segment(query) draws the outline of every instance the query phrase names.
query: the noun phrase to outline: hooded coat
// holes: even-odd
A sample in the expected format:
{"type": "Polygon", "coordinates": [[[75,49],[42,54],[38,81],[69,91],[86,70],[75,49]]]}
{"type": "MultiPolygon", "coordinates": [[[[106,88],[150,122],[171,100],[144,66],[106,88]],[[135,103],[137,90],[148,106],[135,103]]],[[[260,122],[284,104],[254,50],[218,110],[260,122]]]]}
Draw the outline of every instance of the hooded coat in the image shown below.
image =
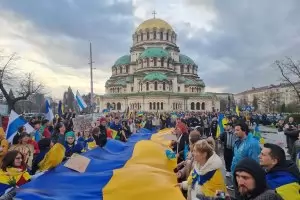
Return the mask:
{"type": "Polygon", "coordinates": [[[266,174],[265,172],[256,161],[250,158],[247,158],[243,159],[236,165],[233,177],[233,179],[235,186],[238,186],[236,179],[236,172],[244,172],[248,173],[254,178],[255,182],[255,188],[246,195],[248,196],[242,195],[237,191],[236,192],[237,196],[240,196],[239,200],[282,200],[282,199],[279,195],[275,193],[275,191],[268,190],[267,185],[266,178],[266,174]]]}
{"type": "Polygon", "coordinates": [[[291,199],[296,200],[300,200],[300,193],[299,195],[300,187],[300,174],[296,164],[289,160],[288,160],[283,163],[275,166],[268,172],[267,173],[266,177],[268,186],[272,189],[276,191],[284,200],[289,200],[291,199]]]}

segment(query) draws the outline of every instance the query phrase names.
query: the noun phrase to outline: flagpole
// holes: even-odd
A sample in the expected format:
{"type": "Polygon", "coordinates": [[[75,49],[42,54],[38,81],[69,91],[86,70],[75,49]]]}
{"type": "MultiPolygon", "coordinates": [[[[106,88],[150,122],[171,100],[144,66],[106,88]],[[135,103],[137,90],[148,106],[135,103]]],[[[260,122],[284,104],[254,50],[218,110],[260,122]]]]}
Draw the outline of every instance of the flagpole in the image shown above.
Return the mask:
{"type": "Polygon", "coordinates": [[[92,45],[90,41],[90,63],[89,61],[90,67],[90,78],[91,84],[90,82],[91,90],[90,100],[91,106],[91,111],[93,114],[93,96],[94,96],[93,92],[94,94],[93,89],[93,62],[94,64],[92,57],[92,45]]]}

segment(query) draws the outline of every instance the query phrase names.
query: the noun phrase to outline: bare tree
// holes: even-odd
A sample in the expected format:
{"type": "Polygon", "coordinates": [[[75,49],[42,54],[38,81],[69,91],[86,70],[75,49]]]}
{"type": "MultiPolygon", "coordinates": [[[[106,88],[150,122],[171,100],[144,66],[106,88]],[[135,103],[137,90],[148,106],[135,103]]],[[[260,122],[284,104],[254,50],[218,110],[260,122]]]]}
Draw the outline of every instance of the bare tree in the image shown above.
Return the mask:
{"type": "Polygon", "coordinates": [[[27,100],[30,95],[41,92],[44,88],[42,84],[36,81],[32,73],[24,74],[19,77],[16,71],[17,69],[13,66],[15,65],[18,58],[17,57],[15,53],[14,53],[7,56],[1,56],[0,59],[0,89],[7,102],[9,110],[10,111],[11,109],[15,109],[15,105],[18,101],[23,100],[27,100]],[[16,94],[12,95],[8,92],[14,90],[16,94]]]}
{"type": "Polygon", "coordinates": [[[276,107],[280,102],[280,97],[279,93],[273,92],[275,91],[270,90],[270,91],[265,92],[263,96],[257,97],[257,101],[258,105],[260,105],[265,111],[269,112],[273,110],[274,111],[276,107]]]}
{"type": "Polygon", "coordinates": [[[280,71],[284,82],[291,86],[294,90],[297,97],[298,101],[300,101],[300,61],[295,61],[290,58],[291,57],[286,57],[286,59],[284,60],[277,60],[276,59],[275,64],[280,71]]]}

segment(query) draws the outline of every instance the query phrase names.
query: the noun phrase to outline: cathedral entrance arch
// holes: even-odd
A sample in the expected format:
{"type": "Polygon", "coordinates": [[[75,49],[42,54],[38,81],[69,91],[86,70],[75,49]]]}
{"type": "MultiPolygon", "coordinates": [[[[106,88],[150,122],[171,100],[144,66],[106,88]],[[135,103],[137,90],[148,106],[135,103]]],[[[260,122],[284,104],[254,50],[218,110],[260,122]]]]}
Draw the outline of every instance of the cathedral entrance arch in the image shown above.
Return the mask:
{"type": "Polygon", "coordinates": [[[195,110],[195,103],[193,101],[191,104],[191,110],[195,110]]]}
{"type": "Polygon", "coordinates": [[[196,105],[196,110],[200,110],[200,102],[197,102],[196,105]]]}
{"type": "Polygon", "coordinates": [[[121,103],[119,101],[117,104],[117,110],[121,110],[121,103]]]}

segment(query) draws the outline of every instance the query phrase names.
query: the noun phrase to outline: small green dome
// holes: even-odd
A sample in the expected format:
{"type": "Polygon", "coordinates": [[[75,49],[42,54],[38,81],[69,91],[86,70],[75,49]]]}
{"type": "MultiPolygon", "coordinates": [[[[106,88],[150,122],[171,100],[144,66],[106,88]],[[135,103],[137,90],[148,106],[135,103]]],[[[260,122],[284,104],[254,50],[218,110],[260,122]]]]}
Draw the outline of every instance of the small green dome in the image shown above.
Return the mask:
{"type": "Polygon", "coordinates": [[[201,80],[190,79],[186,78],[184,84],[187,86],[200,86],[204,87],[205,85],[203,81],[204,80],[199,79],[201,80]]]}
{"type": "Polygon", "coordinates": [[[130,64],[131,60],[131,56],[129,55],[125,55],[123,56],[118,59],[117,60],[114,65],[123,65],[130,64]]]}
{"type": "Polygon", "coordinates": [[[159,58],[163,58],[163,57],[167,58],[171,55],[169,55],[168,51],[165,50],[161,48],[157,48],[151,47],[152,48],[147,48],[140,56],[139,58],[141,59],[148,58],[155,58],[153,57],[159,58]]]}
{"type": "Polygon", "coordinates": [[[189,57],[185,55],[181,54],[179,56],[179,62],[182,64],[191,65],[195,65],[195,62],[189,57]]]}
{"type": "Polygon", "coordinates": [[[126,82],[130,83],[134,82],[134,80],[133,76],[127,76],[126,78],[126,82]]]}
{"type": "Polygon", "coordinates": [[[114,85],[119,86],[126,86],[126,80],[124,79],[118,79],[114,84],[114,85]]]}
{"type": "Polygon", "coordinates": [[[146,81],[152,81],[156,80],[161,81],[167,80],[168,78],[165,74],[158,72],[154,72],[147,74],[144,78],[143,80],[146,81]]]}
{"type": "Polygon", "coordinates": [[[183,76],[179,76],[178,79],[179,84],[180,83],[184,83],[185,82],[185,78],[183,76]]]}

